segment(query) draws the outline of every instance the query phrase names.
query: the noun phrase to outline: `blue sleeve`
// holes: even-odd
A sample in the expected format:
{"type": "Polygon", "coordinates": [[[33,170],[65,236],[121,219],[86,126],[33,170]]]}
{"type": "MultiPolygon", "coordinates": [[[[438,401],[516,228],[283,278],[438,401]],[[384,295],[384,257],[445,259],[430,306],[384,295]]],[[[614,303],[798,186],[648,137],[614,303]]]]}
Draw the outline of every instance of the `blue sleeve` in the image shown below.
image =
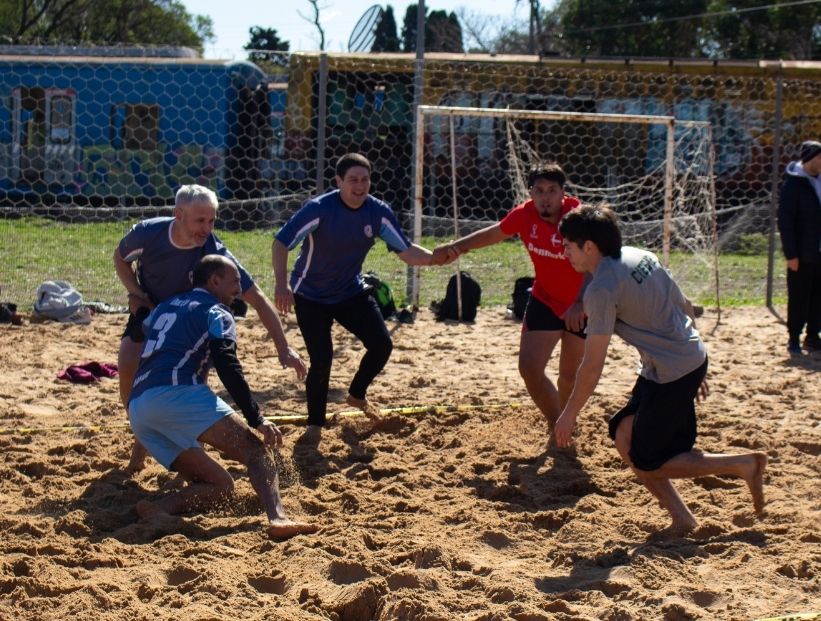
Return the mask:
{"type": "Polygon", "coordinates": [[[310,200],[304,204],[302,208],[296,212],[280,230],[276,235],[275,239],[284,245],[291,251],[306,237],[314,230],[318,227],[320,220],[320,214],[319,203],[315,200],[310,200]]]}
{"type": "Polygon", "coordinates": [[[381,202],[381,211],[379,231],[379,237],[384,240],[389,250],[398,253],[404,252],[411,246],[411,242],[402,231],[393,212],[387,204],[381,202]]]}
{"type": "Polygon", "coordinates": [[[122,259],[126,262],[130,263],[140,258],[147,239],[147,228],[144,222],[137,222],[121,240],[118,246],[118,251],[122,259]]]}
{"type": "Polygon", "coordinates": [[[213,340],[219,340],[236,341],[236,325],[233,316],[228,308],[222,304],[218,304],[209,309],[208,318],[208,330],[209,338],[213,340]]]}

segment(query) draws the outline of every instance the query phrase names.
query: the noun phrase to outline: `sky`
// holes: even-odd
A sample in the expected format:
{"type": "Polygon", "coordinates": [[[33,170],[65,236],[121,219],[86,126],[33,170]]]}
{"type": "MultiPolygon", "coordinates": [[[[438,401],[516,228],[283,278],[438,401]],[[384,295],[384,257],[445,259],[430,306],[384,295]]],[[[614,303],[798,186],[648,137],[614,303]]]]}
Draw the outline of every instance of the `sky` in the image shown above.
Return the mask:
{"type": "MultiPolygon", "coordinates": [[[[319,50],[319,38],[316,26],[302,18],[299,13],[312,19],[313,10],[308,0],[268,0],[264,2],[257,0],[182,0],[188,12],[195,15],[206,15],[212,18],[216,41],[206,47],[204,56],[213,59],[240,59],[246,56],[242,46],[249,41],[249,28],[256,26],[275,29],[280,38],[290,43],[290,51],[302,51],[319,50]]],[[[346,51],[350,35],[359,19],[373,4],[392,5],[399,35],[407,7],[416,2],[392,0],[319,0],[320,18],[326,41],[325,50],[331,52],[346,51]]],[[[462,7],[470,13],[492,16],[508,22],[516,20],[527,22],[529,8],[528,0],[462,0],[425,0],[426,11],[441,10],[458,13],[462,7]]]]}

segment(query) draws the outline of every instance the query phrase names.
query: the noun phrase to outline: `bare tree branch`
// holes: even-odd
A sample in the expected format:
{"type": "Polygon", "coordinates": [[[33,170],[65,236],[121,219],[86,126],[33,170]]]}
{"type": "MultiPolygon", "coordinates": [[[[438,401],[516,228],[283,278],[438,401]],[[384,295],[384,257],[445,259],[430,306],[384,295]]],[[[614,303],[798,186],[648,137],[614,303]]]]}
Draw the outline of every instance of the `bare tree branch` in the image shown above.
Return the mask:
{"type": "Polygon", "coordinates": [[[63,19],[67,12],[71,9],[77,8],[81,11],[90,4],[90,0],[67,0],[56,12],[50,21],[44,32],[44,37],[48,38],[59,28],[63,25],[63,19]]]}
{"type": "Polygon", "coordinates": [[[23,1],[20,17],[20,25],[15,37],[15,43],[19,42],[20,38],[24,35],[26,31],[36,24],[48,8],[50,4],[50,0],[44,1],[39,10],[29,21],[27,18],[29,11],[34,5],[34,1],[24,0],[23,1]]]}
{"type": "Polygon", "coordinates": [[[465,7],[460,7],[456,11],[465,36],[465,48],[468,50],[476,50],[486,53],[491,53],[494,51],[493,46],[494,41],[498,38],[498,20],[496,17],[480,13],[469,11],[465,7]]]}
{"type": "Polygon", "coordinates": [[[44,16],[48,14],[48,23],[43,26],[42,36],[46,37],[62,26],[66,15],[70,10],[82,4],[83,0],[66,0],[61,4],[56,0],[43,0],[40,4],[39,9],[29,18],[30,9],[35,8],[35,0],[22,0],[20,15],[20,24],[17,32],[14,37],[14,43],[18,43],[26,37],[27,32],[36,27],[40,23],[44,16]]]}
{"type": "Polygon", "coordinates": [[[328,7],[323,6],[321,8],[317,0],[308,0],[313,10],[313,17],[308,17],[304,15],[299,11],[297,11],[298,15],[303,19],[316,27],[319,34],[319,51],[325,51],[325,34],[320,22],[320,11],[328,7]]]}

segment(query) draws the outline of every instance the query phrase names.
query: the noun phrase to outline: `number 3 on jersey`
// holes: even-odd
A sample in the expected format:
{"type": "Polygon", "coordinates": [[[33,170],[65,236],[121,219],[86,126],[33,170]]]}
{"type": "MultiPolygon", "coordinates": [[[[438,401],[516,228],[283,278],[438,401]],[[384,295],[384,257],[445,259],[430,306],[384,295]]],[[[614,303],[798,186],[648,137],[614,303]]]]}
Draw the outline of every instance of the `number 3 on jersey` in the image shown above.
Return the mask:
{"type": "Polygon", "coordinates": [[[147,339],[141,357],[147,358],[157,349],[162,347],[167,333],[177,319],[177,315],[173,313],[164,313],[157,318],[151,329],[152,336],[156,333],[156,339],[147,339]]]}

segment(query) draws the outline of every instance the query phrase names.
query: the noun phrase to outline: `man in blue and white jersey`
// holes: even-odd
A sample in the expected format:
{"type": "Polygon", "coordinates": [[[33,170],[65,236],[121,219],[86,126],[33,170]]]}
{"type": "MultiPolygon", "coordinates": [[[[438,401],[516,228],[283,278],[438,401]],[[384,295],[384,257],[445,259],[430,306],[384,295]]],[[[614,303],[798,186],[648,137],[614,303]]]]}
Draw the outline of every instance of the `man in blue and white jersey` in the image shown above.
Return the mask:
{"type": "Polygon", "coordinates": [[[236,352],[236,325],[228,305],[240,293],[242,278],[234,262],[222,255],[206,255],[193,269],[193,289],[163,302],[153,309],[144,323],[146,336],[128,405],[129,421],[139,441],[160,464],[179,473],[190,484],[155,501],[142,500],[135,509],[143,519],[159,514],[175,514],[199,509],[230,499],[235,481],[225,468],[206,453],[201,443],[211,445],[227,457],[246,465],[251,482],[267,513],[269,535],[278,539],[316,531],[316,526],[290,520],[283,510],[279,490],[277,470],[269,451],[282,446],[282,435],[276,426],[264,419],[244,377],[236,352]],[[211,365],[245,417],[245,422],[207,386],[207,377],[211,365]],[[262,434],[262,441],[250,428],[262,434]]]}
{"type": "Polygon", "coordinates": [[[593,276],[582,297],[587,320],[584,354],[572,392],[554,428],[558,446],[570,445],[578,415],[596,388],[604,366],[611,337],[616,333],[640,353],[640,371],[628,404],[609,419],[609,433],[622,459],[671,517],[670,533],[679,534],[693,530],[698,523],[672,483],[672,479],[732,474],[744,479],[751,491],[755,512],[761,512],[764,506],[763,477],[767,461],[766,453],[714,454],[693,450],[697,434],[695,400],[708,394],[706,376],[708,364],[706,349],[696,328],[692,305],[655,255],[647,251],[623,245],[615,213],[606,207],[585,205],[564,215],[559,225],[568,259],[576,270],[593,276]]]}
{"type": "Polygon", "coordinates": [[[378,410],[366,398],[367,389],[388,360],[392,350],[392,342],[376,302],[369,296],[361,274],[365,257],[379,238],[406,264],[415,266],[441,264],[448,258],[444,250],[437,256],[426,249],[410,242],[400,228],[393,212],[388,204],[370,195],[372,165],[366,157],[357,153],[348,153],[336,162],[336,181],[338,189],[307,201],[289,220],[277,234],[273,243],[273,264],[276,283],[274,304],[281,313],[288,313],[293,305],[308,353],[310,362],[306,383],[308,424],[303,440],[317,442],[326,419],[327,399],[333,351],[331,328],[335,320],[362,341],[366,352],[350,385],[347,403],[372,415],[378,410]],[[288,252],[302,244],[289,280],[287,273],[288,252]]]}
{"type": "MultiPolygon", "coordinates": [[[[306,368],[298,355],[289,347],[279,318],[272,304],[246,271],[213,232],[218,205],[215,193],[210,189],[197,185],[187,185],[180,188],[175,197],[174,217],[158,217],[139,222],[123,237],[114,252],[113,259],[117,275],[127,290],[130,314],[120,345],[118,360],[120,394],[123,404],[127,404],[138,362],[143,339],[141,324],[153,307],[173,296],[191,289],[191,276],[193,268],[204,255],[215,254],[225,256],[237,266],[241,277],[241,298],[254,307],[273,341],[282,365],[294,368],[299,379],[305,378],[306,368]]],[[[128,469],[135,472],[144,466],[145,453],[135,442],[128,469]]]]}

